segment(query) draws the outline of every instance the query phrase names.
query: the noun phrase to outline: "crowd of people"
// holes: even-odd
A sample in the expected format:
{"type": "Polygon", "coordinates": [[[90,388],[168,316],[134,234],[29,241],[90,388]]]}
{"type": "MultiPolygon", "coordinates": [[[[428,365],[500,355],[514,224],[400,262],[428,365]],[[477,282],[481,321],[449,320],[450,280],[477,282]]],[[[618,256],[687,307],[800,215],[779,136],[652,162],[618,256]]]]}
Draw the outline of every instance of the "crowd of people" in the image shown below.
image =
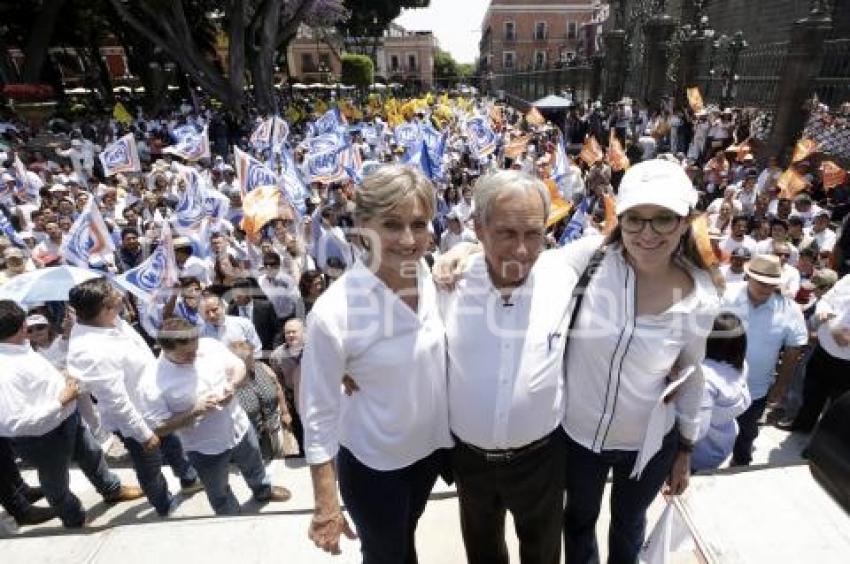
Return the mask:
{"type": "Polygon", "coordinates": [[[560,562],[562,537],[568,562],[597,562],[596,525],[606,479],[613,473],[608,561],[635,562],[645,535],[647,509],[662,489],[675,496],[687,489],[689,474],[725,465],[749,465],[762,417],[789,431],[811,433],[827,403],[850,390],[850,183],[803,141],[788,162],[760,153],[744,111],[650,112],[627,99],[606,109],[589,101],[552,120],[486,99],[431,95],[408,101],[298,99],[290,102],[300,117],[277,146],[274,119],[257,144],[263,118],[226,119],[214,110],[185,106],[162,118],[88,119],[74,123],[68,134],[49,136],[21,125],[6,132],[11,148],[1,156],[0,293],[39,271],[76,265],[91,273],[60,301],[0,300],[0,502],[21,526],[59,517],[65,527],[84,527],[85,510],[68,485],[69,466],[75,462],[108,503],[144,497],[165,518],[182,499],[170,491],[161,470],[164,460],[180,480],[183,497],[203,490],[217,515],[241,511],[228,482],[228,466],[236,464],[258,503],[287,501],[291,493],[271,480],[265,464],[276,457],[305,457],[311,468],[316,506],[308,535],[320,548],[338,553],[340,535],[355,535],[340,507],[353,519],[365,562],[416,562],[415,528],[438,476],[457,484],[463,540],[470,563],[508,562],[504,530],[507,511],[514,517],[522,562],[560,562]],[[333,178],[316,168],[317,143],[329,111],[348,159],[333,178]],[[103,454],[117,440],[127,450],[140,487],[120,483],[103,454]],[[129,133],[138,168],[114,174],[101,155],[129,133]],[[280,197],[271,208],[255,204],[256,178],[242,152],[278,182],[280,197]],[[208,137],[209,153],[198,160],[172,150],[188,127],[208,137]],[[224,204],[189,226],[183,221],[193,188],[224,204]],[[20,461],[36,469],[40,486],[26,484],[16,467],[20,461]],[[159,286],[143,291],[128,282],[153,276],[159,286]],[[438,151],[421,138],[436,131],[438,151]]]}

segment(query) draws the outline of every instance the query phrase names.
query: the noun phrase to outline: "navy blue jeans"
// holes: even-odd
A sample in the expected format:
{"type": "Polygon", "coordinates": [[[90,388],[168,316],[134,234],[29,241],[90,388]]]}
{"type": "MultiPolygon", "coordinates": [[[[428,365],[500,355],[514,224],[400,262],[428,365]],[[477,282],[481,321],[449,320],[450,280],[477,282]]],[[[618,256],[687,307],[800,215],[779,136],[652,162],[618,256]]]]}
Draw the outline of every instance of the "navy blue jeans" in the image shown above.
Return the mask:
{"type": "Polygon", "coordinates": [[[44,435],[33,437],[20,437],[13,439],[15,448],[22,458],[36,468],[41,486],[48,502],[56,511],[61,520],[66,527],[82,527],[85,521],[85,513],[80,501],[69,489],[69,466],[72,461],[77,463],[87,478],[100,494],[105,497],[117,491],[122,486],[118,476],[109,470],[102,450],[85,424],[81,422],[79,415],[76,411],[56,428],[44,435]]]}
{"type": "Polygon", "coordinates": [[[749,465],[752,460],[753,444],[759,433],[758,423],[765,410],[767,402],[767,396],[758,399],[754,399],[748,409],[736,418],[739,427],[739,431],[733,449],[732,465],[749,465]]]}
{"type": "Polygon", "coordinates": [[[445,452],[439,450],[407,467],[390,471],[377,471],[363,464],[346,448],[341,447],[337,456],[337,468],[340,493],[357,530],[361,543],[361,550],[364,564],[412,564],[417,562],[415,547],[415,530],[437,478],[445,452]]]}
{"type": "Polygon", "coordinates": [[[564,524],[566,562],[573,564],[596,564],[600,561],[595,528],[609,471],[614,471],[610,503],[611,507],[611,520],[608,539],[609,550],[608,563],[613,564],[635,564],[644,539],[646,524],[646,511],[659,492],[670,472],[677,451],[678,433],[675,429],[665,436],[661,448],[649,462],[638,480],[630,478],[638,451],[604,450],[600,453],[595,453],[567,437],[566,488],[567,497],[564,524]]]}
{"type": "Polygon", "coordinates": [[[163,459],[170,465],[175,476],[179,478],[183,487],[195,482],[198,477],[196,472],[183,452],[182,446],[178,438],[174,435],[168,435],[160,439],[160,448],[151,452],[145,452],[142,444],[134,439],[115,432],[125,446],[131,458],[138,481],[148,500],[160,516],[167,515],[172,501],[172,497],[169,491],[167,483],[161,471],[163,459]]]}
{"type": "Polygon", "coordinates": [[[237,445],[218,454],[210,455],[191,451],[187,453],[190,461],[196,470],[203,485],[210,504],[217,515],[235,515],[240,513],[240,507],[229,485],[229,466],[231,462],[238,467],[247,484],[251,488],[255,501],[267,501],[271,493],[271,483],[264,466],[257,437],[253,427],[249,427],[245,435],[237,445]]]}

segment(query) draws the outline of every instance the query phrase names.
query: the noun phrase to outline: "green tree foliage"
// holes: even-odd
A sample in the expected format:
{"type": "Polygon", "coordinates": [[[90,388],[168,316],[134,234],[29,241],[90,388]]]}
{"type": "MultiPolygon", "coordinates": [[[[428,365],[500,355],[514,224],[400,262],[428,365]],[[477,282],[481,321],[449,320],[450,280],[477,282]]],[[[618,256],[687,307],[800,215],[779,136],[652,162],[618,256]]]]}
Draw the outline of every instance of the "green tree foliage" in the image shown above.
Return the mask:
{"type": "Polygon", "coordinates": [[[372,84],[374,75],[374,66],[372,61],[368,56],[353,54],[344,54],[341,58],[342,67],[341,72],[341,82],[344,84],[357,86],[363,89],[372,84]]]}

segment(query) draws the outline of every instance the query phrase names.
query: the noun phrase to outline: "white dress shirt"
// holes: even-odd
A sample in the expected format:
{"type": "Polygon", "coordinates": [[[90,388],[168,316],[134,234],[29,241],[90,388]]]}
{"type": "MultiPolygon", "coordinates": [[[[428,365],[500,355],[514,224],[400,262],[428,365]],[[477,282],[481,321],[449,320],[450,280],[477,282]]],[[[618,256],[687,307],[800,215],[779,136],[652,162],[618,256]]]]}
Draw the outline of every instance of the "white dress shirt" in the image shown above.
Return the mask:
{"type": "Polygon", "coordinates": [[[318,464],[332,460],[341,444],[368,467],[381,471],[403,468],[427,456],[436,449],[452,446],[448,425],[445,361],[445,333],[436,302],[436,290],[424,262],[418,269],[418,311],[414,312],[359,260],[318,299],[308,318],[301,372],[300,408],[305,432],[306,457],[309,464],[318,464]],[[360,390],[348,397],[341,391],[341,380],[346,373],[357,382],[360,390]]]}
{"type": "Polygon", "coordinates": [[[124,321],[119,319],[115,327],[104,328],[76,323],[71,331],[68,356],[68,373],[81,382],[81,388],[95,397],[103,428],[110,431],[119,431],[122,435],[144,443],[154,434],[143,418],[144,400],[139,384],[143,372],[155,359],[147,344],[135,330],[124,321]]]}
{"type": "Polygon", "coordinates": [[[271,277],[264,273],[258,277],[258,284],[272,305],[278,318],[283,319],[291,316],[296,313],[297,300],[300,298],[297,280],[292,277],[282,268],[278,272],[276,276],[271,277]]]}
{"type": "MultiPolygon", "coordinates": [[[[679,389],[675,402],[667,405],[664,432],[669,432],[675,424],[684,438],[694,441],[698,433],[698,419],[703,390],[703,377],[700,365],[704,357],[705,341],[719,307],[719,295],[708,274],[700,269],[686,267],[694,282],[693,291],[659,315],[637,315],[635,299],[637,293],[634,269],[626,262],[621,244],[614,244],[609,248],[603,261],[586,291],[567,354],[567,384],[564,428],[572,439],[595,452],[606,450],[642,450],[650,416],[665,388],[671,368],[677,360],[682,371],[692,366],[693,371],[679,389]]],[[[585,238],[568,246],[576,256],[583,252],[589,257],[600,244],[599,238],[585,238]]],[[[586,259],[577,264],[587,264],[586,259]]]]}
{"type": "Polygon", "coordinates": [[[441,294],[441,309],[446,327],[448,353],[449,427],[461,440],[488,450],[518,448],[548,435],[559,425],[563,415],[563,338],[568,320],[565,314],[578,276],[558,251],[541,254],[524,284],[515,289],[506,305],[491,281],[483,253],[470,258],[468,270],[454,292],[441,294]]]}
{"type": "MultiPolygon", "coordinates": [[[[147,406],[146,417],[158,426],[171,417],[191,410],[200,398],[209,394],[222,395],[230,382],[229,374],[243,365],[242,361],[222,344],[213,339],[201,338],[195,362],[191,364],[175,364],[162,355],[153,363],[143,376],[143,388],[147,406]]],[[[228,404],[207,412],[192,424],[176,431],[186,451],[210,455],[219,454],[239,444],[250,426],[250,421],[235,396],[228,404]]]]}
{"type": "Polygon", "coordinates": [[[0,343],[0,360],[2,364],[0,375],[0,436],[7,437],[41,436],[53,430],[75,411],[77,403],[73,401],[63,407],[58,399],[65,386],[65,378],[42,356],[33,350],[28,342],[21,345],[7,343],[0,343]]]}
{"type": "Polygon", "coordinates": [[[243,317],[227,315],[225,315],[222,324],[217,326],[206,323],[201,327],[201,336],[216,339],[226,346],[238,341],[246,341],[252,346],[254,357],[259,358],[262,354],[262,344],[252,321],[243,317]]]}

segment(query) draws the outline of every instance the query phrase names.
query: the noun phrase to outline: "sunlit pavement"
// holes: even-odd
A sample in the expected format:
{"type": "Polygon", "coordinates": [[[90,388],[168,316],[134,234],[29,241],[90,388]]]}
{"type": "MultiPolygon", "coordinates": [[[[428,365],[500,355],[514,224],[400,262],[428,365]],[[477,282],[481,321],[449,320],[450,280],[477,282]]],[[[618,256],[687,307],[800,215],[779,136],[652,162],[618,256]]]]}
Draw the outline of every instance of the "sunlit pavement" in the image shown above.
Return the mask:
{"type": "MultiPolygon", "coordinates": [[[[179,561],[184,564],[195,562],[264,563],[277,561],[291,563],[336,562],[360,562],[358,541],[342,540],[342,555],[334,557],[320,553],[307,538],[306,532],[312,509],[312,496],[309,473],[302,460],[276,460],[269,467],[276,484],[284,485],[294,493],[290,501],[259,506],[250,499],[250,492],[238,474],[233,472],[230,482],[238,499],[243,503],[243,516],[227,518],[214,518],[203,492],[183,501],[168,519],[158,518],[145,500],[114,505],[105,504],[77,469],[72,472],[71,485],[87,509],[90,522],[84,530],[68,532],[55,520],[44,524],[1,533],[5,538],[0,543],[0,559],[4,564],[57,563],[119,563],[123,564],[179,561]]],[[[765,425],[758,439],[752,467],[742,472],[731,469],[707,476],[694,476],[691,490],[698,492],[752,481],[758,473],[794,470],[795,475],[808,477],[808,471],[799,455],[807,440],[807,436],[793,435],[765,425]]],[[[439,481],[420,523],[416,540],[421,563],[460,563],[465,561],[460,531],[456,493],[452,488],[439,481]]],[[[607,499],[598,526],[600,546],[604,550],[608,520],[607,499]]],[[[114,462],[113,467],[126,483],[136,483],[132,472],[125,462],[114,462]]],[[[517,542],[509,520],[507,540],[512,562],[518,562],[517,542]]],[[[660,497],[649,512],[650,527],[664,506],[660,497]]],[[[179,484],[167,468],[164,472],[173,492],[178,490],[179,484]]],[[[674,562],[697,562],[696,556],[677,555],[674,562]]],[[[25,470],[25,477],[31,483],[36,483],[33,470],[25,470]]]]}

